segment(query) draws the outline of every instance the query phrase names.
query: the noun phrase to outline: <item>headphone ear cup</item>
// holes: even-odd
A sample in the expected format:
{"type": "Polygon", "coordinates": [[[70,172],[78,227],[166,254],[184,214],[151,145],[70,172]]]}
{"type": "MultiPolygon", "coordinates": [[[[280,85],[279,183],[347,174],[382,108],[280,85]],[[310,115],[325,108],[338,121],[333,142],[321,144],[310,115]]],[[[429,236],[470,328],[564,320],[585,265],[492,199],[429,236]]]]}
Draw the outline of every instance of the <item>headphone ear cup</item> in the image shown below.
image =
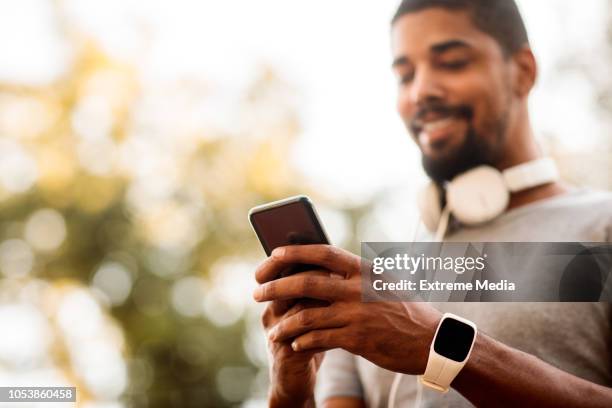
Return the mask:
{"type": "Polygon", "coordinates": [[[490,166],[479,166],[456,177],[447,185],[446,196],[449,207],[454,217],[465,225],[475,225],[492,220],[504,212],[509,202],[510,194],[504,180],[502,173],[490,166]]]}
{"type": "Polygon", "coordinates": [[[442,211],[441,204],[441,193],[439,187],[433,182],[427,185],[420,190],[417,196],[417,202],[422,221],[428,230],[432,233],[436,231],[440,220],[442,211]]]}

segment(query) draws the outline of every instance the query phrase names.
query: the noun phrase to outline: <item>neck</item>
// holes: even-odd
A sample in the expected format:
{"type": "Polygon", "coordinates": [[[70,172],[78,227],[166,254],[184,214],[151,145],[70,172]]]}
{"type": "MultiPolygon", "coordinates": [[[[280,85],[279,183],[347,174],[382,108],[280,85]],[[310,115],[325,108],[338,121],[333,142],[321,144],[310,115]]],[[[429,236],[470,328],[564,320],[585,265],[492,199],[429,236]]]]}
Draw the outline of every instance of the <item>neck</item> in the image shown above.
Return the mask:
{"type": "MultiPolygon", "coordinates": [[[[520,164],[538,159],[544,155],[535,140],[526,106],[522,106],[519,111],[519,119],[513,122],[518,123],[510,129],[509,127],[503,156],[496,166],[501,171],[520,164]]],[[[553,182],[511,194],[508,209],[516,208],[540,200],[550,198],[568,191],[568,187],[560,182],[553,182]]]]}
{"type": "Polygon", "coordinates": [[[517,208],[537,201],[549,198],[565,193],[569,190],[567,186],[559,182],[553,182],[511,194],[509,204],[507,210],[517,208]]]}
{"type": "Polygon", "coordinates": [[[539,146],[536,142],[533,132],[528,112],[526,106],[521,106],[518,110],[517,117],[513,118],[512,125],[508,127],[504,143],[502,146],[502,154],[495,166],[498,170],[502,171],[508,168],[527,162],[532,161],[543,156],[543,154],[539,146]]]}

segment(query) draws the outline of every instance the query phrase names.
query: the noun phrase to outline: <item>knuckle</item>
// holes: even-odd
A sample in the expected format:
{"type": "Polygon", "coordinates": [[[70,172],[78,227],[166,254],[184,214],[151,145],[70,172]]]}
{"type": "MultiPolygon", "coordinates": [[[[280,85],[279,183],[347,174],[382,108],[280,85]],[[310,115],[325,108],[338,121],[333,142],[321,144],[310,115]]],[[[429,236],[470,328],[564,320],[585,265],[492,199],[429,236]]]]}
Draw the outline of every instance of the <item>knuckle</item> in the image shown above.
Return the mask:
{"type": "Polygon", "coordinates": [[[348,295],[352,298],[360,298],[362,293],[361,280],[356,280],[358,281],[351,281],[347,287],[347,291],[348,295]]]}
{"type": "Polygon", "coordinates": [[[306,307],[301,301],[294,306],[295,310],[296,313],[302,311],[303,309],[304,311],[306,307]]]}
{"type": "Polygon", "coordinates": [[[299,313],[303,310],[304,310],[304,305],[300,304],[302,303],[298,303],[295,305],[290,309],[289,309],[285,315],[287,317],[293,316],[299,313]]]}
{"type": "Polygon", "coordinates": [[[264,299],[269,299],[274,297],[276,289],[276,282],[270,282],[261,286],[264,299]]]}
{"type": "Polygon", "coordinates": [[[261,323],[264,328],[266,328],[269,326],[272,319],[272,313],[271,306],[267,305],[264,311],[261,316],[261,323]]]}
{"type": "Polygon", "coordinates": [[[283,258],[288,259],[292,259],[296,254],[296,246],[294,245],[288,245],[290,246],[286,246],[285,249],[282,254],[283,258]]]}
{"type": "Polygon", "coordinates": [[[294,253],[294,249],[293,246],[285,246],[282,250],[275,253],[274,253],[273,257],[276,261],[285,262],[292,257],[294,253]]]}
{"type": "Polygon", "coordinates": [[[300,288],[302,293],[307,294],[309,293],[316,287],[317,281],[314,276],[304,276],[304,277],[301,282],[301,288],[300,288]]]}
{"type": "Polygon", "coordinates": [[[326,288],[326,292],[334,296],[334,298],[339,299],[344,299],[346,295],[346,285],[345,281],[343,281],[334,279],[329,281],[326,288]]]}
{"type": "MultiPolygon", "coordinates": [[[[362,322],[367,319],[368,315],[367,311],[362,309],[361,307],[355,307],[351,312],[352,316],[351,321],[362,322]]],[[[364,325],[359,325],[360,328],[364,327],[362,326],[364,325]]]]}
{"type": "Polygon", "coordinates": [[[363,329],[363,325],[359,325],[356,327],[356,331],[354,336],[349,336],[346,340],[347,344],[352,350],[361,344],[365,344],[368,340],[368,335],[367,331],[363,329]]]}
{"type": "Polygon", "coordinates": [[[311,337],[311,345],[317,346],[323,343],[325,339],[325,334],[320,331],[313,331],[311,337]]]}
{"type": "Polygon", "coordinates": [[[284,254],[285,251],[273,251],[273,252],[268,259],[273,262],[276,261],[282,261],[284,254]]]}
{"type": "Polygon", "coordinates": [[[281,360],[285,360],[291,358],[293,354],[293,351],[288,347],[279,347],[278,351],[277,349],[276,357],[281,360]]]}
{"type": "Polygon", "coordinates": [[[335,280],[331,280],[328,284],[328,288],[327,288],[330,293],[332,293],[337,296],[338,295],[342,294],[342,290],[344,289],[344,285],[340,284],[341,281],[335,280]]]}
{"type": "Polygon", "coordinates": [[[261,284],[266,282],[270,280],[270,275],[274,266],[273,259],[267,258],[260,263],[257,267],[255,271],[255,278],[257,282],[261,284]]]}
{"type": "Polygon", "coordinates": [[[262,272],[264,264],[262,263],[256,268],[255,273],[255,279],[257,282],[257,283],[261,284],[263,280],[262,272]]]}
{"type": "Polygon", "coordinates": [[[285,321],[279,321],[275,327],[275,330],[278,335],[283,335],[286,330],[286,325],[285,321]]]}
{"type": "Polygon", "coordinates": [[[328,245],[324,251],[323,254],[323,262],[326,264],[332,264],[332,263],[336,262],[339,256],[339,249],[336,247],[329,245],[328,245]]]}
{"type": "Polygon", "coordinates": [[[308,310],[304,310],[297,315],[298,322],[300,326],[308,328],[309,327],[313,324],[313,320],[312,313],[308,310]]]}

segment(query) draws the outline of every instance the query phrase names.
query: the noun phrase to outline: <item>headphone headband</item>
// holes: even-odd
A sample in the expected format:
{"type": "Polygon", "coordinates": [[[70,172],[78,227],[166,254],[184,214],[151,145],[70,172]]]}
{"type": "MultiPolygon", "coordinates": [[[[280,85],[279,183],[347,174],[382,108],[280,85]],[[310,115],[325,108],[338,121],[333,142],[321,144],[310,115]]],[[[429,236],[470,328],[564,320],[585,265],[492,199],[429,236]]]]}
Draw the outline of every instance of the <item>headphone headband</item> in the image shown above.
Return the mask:
{"type": "Polygon", "coordinates": [[[559,173],[557,168],[553,159],[549,157],[545,157],[528,162],[522,163],[507,169],[502,172],[506,184],[510,192],[514,193],[534,187],[559,180],[559,173]]]}

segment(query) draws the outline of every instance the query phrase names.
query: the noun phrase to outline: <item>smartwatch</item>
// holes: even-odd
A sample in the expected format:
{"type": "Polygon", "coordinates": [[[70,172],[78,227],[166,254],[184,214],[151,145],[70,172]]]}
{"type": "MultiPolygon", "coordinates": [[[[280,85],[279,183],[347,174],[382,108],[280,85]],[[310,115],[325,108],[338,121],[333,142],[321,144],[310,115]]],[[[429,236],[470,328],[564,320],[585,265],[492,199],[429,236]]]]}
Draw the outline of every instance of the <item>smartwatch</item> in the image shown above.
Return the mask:
{"type": "Polygon", "coordinates": [[[421,382],[425,385],[436,390],[444,393],[448,391],[451,383],[461,370],[468,360],[476,338],[477,328],[473,322],[450,313],[445,313],[439,323],[437,328],[430,348],[428,360],[425,372],[420,378],[421,382]]]}

